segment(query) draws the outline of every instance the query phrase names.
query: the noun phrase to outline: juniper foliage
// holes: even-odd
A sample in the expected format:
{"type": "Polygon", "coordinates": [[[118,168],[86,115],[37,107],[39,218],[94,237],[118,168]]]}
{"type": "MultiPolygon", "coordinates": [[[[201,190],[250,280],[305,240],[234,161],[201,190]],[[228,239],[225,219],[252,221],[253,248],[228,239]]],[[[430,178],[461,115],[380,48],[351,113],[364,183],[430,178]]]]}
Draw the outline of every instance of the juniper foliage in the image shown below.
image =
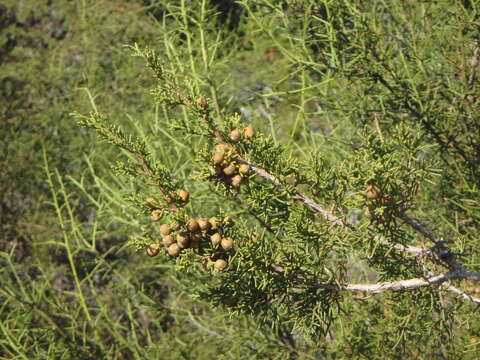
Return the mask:
{"type": "MultiPolygon", "coordinates": [[[[361,282],[388,284],[404,280],[419,279],[460,269],[457,260],[473,271],[477,260],[479,130],[475,74],[478,62],[478,40],[473,29],[479,24],[476,3],[446,5],[407,2],[305,1],[239,1],[246,14],[234,32],[206,31],[205,23],[213,13],[205,1],[187,8],[184,1],[163,17],[164,49],[132,46],[133,55],[143,58],[158,84],[151,90],[152,100],[164,108],[172,138],[182,139],[164,146],[187,145],[195,162],[194,171],[187,176],[187,190],[213,198],[218,211],[235,219],[225,232],[235,240],[234,252],[228,253],[228,269],[220,272],[204,268],[205,259],[215,258],[213,249],[184,251],[176,261],[179,276],[194,296],[211,302],[213,306],[226,306],[233,317],[246,313],[262,326],[270,327],[290,348],[291,357],[310,351],[320,344],[331,353],[377,358],[432,355],[436,357],[469,356],[472,346],[464,342],[458,325],[469,318],[473,297],[444,283],[374,290],[382,294],[359,297],[349,285],[361,282]],[[268,55],[288,64],[288,72],[261,96],[265,118],[249,116],[242,106],[239,115],[225,85],[222,47],[229,42],[232,48],[246,41],[240,29],[253,27],[273,44],[268,55]],[[229,160],[250,165],[252,171],[238,188],[216,172],[212,156],[219,143],[232,149],[229,160]],[[237,143],[230,135],[235,129],[242,131],[252,120],[260,131],[251,139],[244,137],[237,143]],[[288,102],[292,110],[282,111],[274,101],[288,102]],[[434,242],[430,257],[417,247],[429,248],[428,239],[434,242]],[[415,349],[411,344],[423,344],[422,349],[415,349]]],[[[117,142],[110,129],[115,126],[102,115],[94,113],[81,123],[96,129],[108,142],[117,142]]],[[[184,221],[194,215],[216,216],[198,197],[181,212],[184,221]]],[[[139,249],[159,240],[155,224],[144,223],[145,235],[133,242],[139,249]]],[[[142,141],[133,137],[119,146],[139,158],[144,158],[142,141]]],[[[165,196],[159,188],[145,182],[141,187],[142,196],[165,196]]],[[[177,212],[169,213],[164,221],[180,222],[177,212]]],[[[142,159],[135,175],[142,174],[142,159]]],[[[472,290],[461,281],[456,286],[472,290]]],[[[477,273],[468,278],[478,281],[477,273]]],[[[476,334],[475,324],[468,331],[476,334]]]]}
{"type": "Polygon", "coordinates": [[[0,6],[1,34],[9,33],[0,49],[2,68],[0,102],[7,116],[3,162],[0,256],[0,358],[146,358],[313,359],[364,358],[476,359],[480,327],[476,315],[478,308],[479,141],[478,100],[478,5],[472,1],[446,2],[319,0],[192,1],[184,0],[129,2],[39,2],[32,0],[0,6]],[[21,91],[10,92],[12,78],[23,79],[21,91]],[[72,111],[82,125],[93,130],[73,126],[68,115],[72,111]],[[41,9],[49,13],[41,20],[27,13],[41,9]],[[168,257],[162,244],[175,241],[168,257]],[[96,131],[105,142],[94,144],[96,131]]]}

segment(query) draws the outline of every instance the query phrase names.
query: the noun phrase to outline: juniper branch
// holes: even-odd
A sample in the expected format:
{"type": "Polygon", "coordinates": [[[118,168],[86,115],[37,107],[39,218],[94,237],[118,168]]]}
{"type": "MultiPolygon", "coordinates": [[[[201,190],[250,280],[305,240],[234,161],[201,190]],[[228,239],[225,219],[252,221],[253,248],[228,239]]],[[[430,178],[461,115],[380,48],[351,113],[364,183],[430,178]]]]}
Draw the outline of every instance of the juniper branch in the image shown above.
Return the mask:
{"type": "MultiPolygon", "coordinates": [[[[396,244],[393,247],[398,250],[407,252],[416,255],[428,255],[435,260],[438,260],[447,265],[451,271],[445,274],[436,276],[431,278],[423,278],[403,280],[373,284],[352,284],[334,285],[326,283],[321,283],[317,286],[335,290],[362,291],[375,293],[390,290],[410,290],[443,283],[450,280],[469,280],[480,281],[480,273],[468,271],[455,260],[453,254],[448,251],[444,252],[439,252],[437,248],[429,249],[424,249],[396,244]]],[[[321,214],[325,220],[331,222],[335,225],[348,228],[354,231],[359,231],[356,227],[345,220],[341,219],[322,207],[300,192],[296,192],[295,197],[309,207],[321,214]]],[[[442,244],[442,240],[438,239],[421,224],[403,213],[396,214],[413,228],[429,239],[436,245],[442,244]]],[[[254,166],[253,164],[239,157],[238,161],[248,164],[254,173],[272,182],[278,187],[284,187],[283,183],[276,177],[265,170],[254,166]]],[[[446,287],[446,289],[460,295],[465,299],[476,302],[477,299],[466,293],[453,287],[446,287]]]]}
{"type": "MultiPolygon", "coordinates": [[[[480,281],[480,273],[463,270],[459,270],[457,271],[453,271],[443,274],[422,278],[416,278],[401,280],[390,282],[382,282],[371,284],[354,284],[344,283],[336,284],[321,282],[314,285],[313,287],[341,291],[377,293],[391,290],[395,291],[408,290],[413,290],[428,286],[437,285],[441,285],[452,280],[469,280],[480,281]]],[[[472,301],[477,302],[477,299],[452,286],[443,286],[448,290],[461,295],[465,298],[472,301]]]]}
{"type": "MultiPolygon", "coordinates": [[[[473,272],[463,269],[464,270],[453,271],[443,274],[422,278],[418,278],[406,279],[389,282],[382,282],[371,284],[332,283],[330,282],[319,282],[313,285],[307,286],[307,288],[319,288],[337,291],[362,292],[371,293],[379,293],[389,291],[415,290],[427,286],[440,285],[448,291],[455,293],[465,299],[476,303],[480,303],[480,299],[476,298],[457,288],[451,285],[446,283],[452,280],[467,280],[480,281],[480,272],[473,272]]],[[[277,265],[270,266],[275,272],[284,273],[286,269],[277,265]]],[[[305,288],[297,288],[292,291],[303,291],[305,288]]]]}
{"type": "MultiPolygon", "coordinates": [[[[106,116],[97,112],[93,112],[88,117],[75,113],[71,114],[81,120],[79,122],[80,125],[94,129],[102,138],[130,154],[140,166],[144,174],[156,184],[164,195],[168,195],[168,190],[157,176],[155,171],[148,159],[150,155],[147,150],[147,145],[145,141],[139,138],[126,135],[121,128],[109,122],[106,116]]],[[[176,211],[176,207],[173,203],[172,210],[176,211]]]]}
{"type": "MultiPolygon", "coordinates": [[[[438,239],[422,225],[402,212],[397,212],[396,215],[415,230],[423,235],[435,244],[434,248],[426,250],[420,248],[410,247],[398,244],[393,244],[395,249],[416,255],[429,255],[434,261],[444,263],[451,271],[447,273],[428,278],[421,278],[371,284],[338,284],[320,283],[315,286],[337,290],[360,291],[376,293],[391,290],[407,290],[434,285],[440,285],[450,280],[470,279],[471,280],[480,281],[480,273],[470,272],[456,262],[452,253],[448,251],[438,251],[438,245],[442,245],[442,241],[438,239]]],[[[136,54],[145,57],[150,66],[157,74],[158,80],[163,80],[171,92],[176,94],[182,104],[203,118],[219,143],[226,144],[221,134],[215,127],[209,116],[209,111],[205,108],[201,114],[198,107],[193,101],[194,97],[178,87],[174,81],[164,74],[163,70],[158,72],[161,67],[155,54],[151,51],[142,54],[137,48],[136,54]]],[[[297,191],[294,194],[295,199],[302,202],[315,211],[334,226],[340,226],[356,232],[359,231],[353,224],[335,215],[321,206],[301,192],[297,191]]],[[[285,186],[278,178],[265,170],[256,166],[239,155],[236,162],[248,164],[252,171],[257,175],[272,182],[276,186],[280,188],[285,186]]],[[[469,295],[465,294],[464,299],[474,299],[469,295]]],[[[449,291],[457,292],[448,287],[449,291]]]]}
{"type": "MultiPolygon", "coordinates": [[[[401,219],[407,224],[435,244],[435,248],[433,248],[438,250],[436,247],[440,246],[444,243],[442,240],[436,237],[424,226],[417,221],[408,216],[404,213],[398,213],[397,216],[401,219]]],[[[443,252],[437,251],[431,252],[438,256],[439,260],[443,262],[453,271],[458,270],[465,270],[454,258],[453,254],[447,250],[443,252]]]]}
{"type": "MultiPolygon", "coordinates": [[[[430,255],[430,257],[445,264],[453,271],[459,270],[468,271],[456,262],[452,253],[448,251],[440,252],[435,248],[427,251],[420,248],[410,247],[399,244],[394,244],[394,247],[398,250],[405,251],[410,253],[430,255]]],[[[336,216],[300,192],[295,192],[295,198],[322,215],[324,219],[330,222],[334,225],[344,227],[356,232],[358,229],[352,224],[347,221],[336,216]]],[[[442,244],[442,240],[437,238],[421,224],[403,213],[398,212],[397,216],[403,220],[414,229],[416,230],[429,239],[436,245],[442,244]]],[[[283,183],[276,177],[265,170],[257,167],[251,163],[239,157],[237,161],[248,164],[254,173],[272,182],[278,187],[284,187],[283,183]]]]}
{"type": "Polygon", "coordinates": [[[451,285],[447,284],[442,284],[442,285],[446,290],[450,291],[459,295],[463,298],[470,301],[480,304],[480,298],[478,298],[474,297],[459,289],[451,285]]]}
{"type": "MultiPolygon", "coordinates": [[[[295,192],[295,198],[322,215],[324,219],[333,224],[336,225],[348,228],[355,231],[357,230],[355,226],[331,213],[300,192],[295,192]]],[[[262,177],[274,183],[278,187],[284,187],[281,181],[273,175],[270,174],[266,171],[253,165],[253,164],[239,157],[237,160],[240,163],[244,163],[249,165],[253,172],[262,177]]]]}

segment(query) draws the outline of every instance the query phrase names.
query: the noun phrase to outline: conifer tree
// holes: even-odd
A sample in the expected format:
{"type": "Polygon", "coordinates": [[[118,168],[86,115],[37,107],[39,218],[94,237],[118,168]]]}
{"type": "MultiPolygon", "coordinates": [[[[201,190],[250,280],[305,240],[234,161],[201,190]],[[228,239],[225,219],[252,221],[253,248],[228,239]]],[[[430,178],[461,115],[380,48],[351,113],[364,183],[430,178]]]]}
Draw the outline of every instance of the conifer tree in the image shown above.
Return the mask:
{"type": "Polygon", "coordinates": [[[163,109],[170,128],[160,130],[170,138],[159,144],[146,129],[134,134],[100,112],[77,116],[82,125],[95,129],[100,136],[124,151],[124,160],[113,166],[117,174],[134,179],[140,190],[127,197],[139,225],[129,233],[128,245],[156,261],[175,263],[177,276],[192,295],[226,311],[232,316],[246,316],[278,336],[291,358],[328,358],[349,356],[375,358],[433,357],[437,358],[474,357],[464,335],[478,335],[479,325],[468,323],[478,304],[478,258],[480,126],[478,111],[476,72],[478,65],[478,8],[474,2],[455,3],[445,15],[441,5],[348,1],[244,1],[240,1],[244,16],[227,37],[218,27],[206,28],[215,11],[204,1],[187,8],[184,1],[165,15],[163,26],[176,28],[172,33],[164,32],[163,51],[135,44],[128,51],[144,60],[155,81],[151,99],[163,109]],[[267,111],[268,122],[249,117],[245,109],[235,109],[219,74],[222,45],[250,40],[237,33],[243,27],[261,32],[273,45],[268,56],[282,58],[291,71],[261,96],[267,103],[289,101],[295,110],[288,110],[289,121],[276,114],[278,125],[267,111]],[[175,169],[162,162],[157,146],[164,151],[187,147],[193,163],[183,178],[175,176],[175,169]],[[461,330],[459,324],[468,324],[468,330],[461,330]]]}

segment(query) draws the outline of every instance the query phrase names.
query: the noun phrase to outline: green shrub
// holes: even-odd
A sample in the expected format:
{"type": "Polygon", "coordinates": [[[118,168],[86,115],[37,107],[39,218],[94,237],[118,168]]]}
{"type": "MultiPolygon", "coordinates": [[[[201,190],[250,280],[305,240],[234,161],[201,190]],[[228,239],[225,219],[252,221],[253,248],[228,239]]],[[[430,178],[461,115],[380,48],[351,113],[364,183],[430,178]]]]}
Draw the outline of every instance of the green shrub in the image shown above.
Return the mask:
{"type": "MultiPolygon", "coordinates": [[[[44,150],[43,163],[57,221],[54,245],[61,250],[62,268],[55,276],[64,280],[68,290],[49,287],[32,274],[19,274],[20,267],[4,252],[10,280],[4,291],[8,301],[2,313],[5,355],[29,357],[34,339],[46,355],[65,351],[67,357],[178,358],[376,358],[476,358],[479,325],[474,316],[478,302],[478,257],[480,127],[477,114],[478,12],[476,2],[314,1],[239,1],[231,8],[226,2],[174,0],[166,2],[145,2],[158,38],[143,40],[129,37],[115,61],[127,64],[93,93],[109,99],[91,96],[91,114],[78,105],[75,117],[121,151],[94,152],[82,162],[84,173],[65,176],[54,155],[44,150]],[[28,320],[52,330],[46,335],[14,336],[28,320]],[[108,85],[124,78],[117,96],[110,96],[108,85]],[[59,304],[68,304],[68,316],[52,316],[59,304]],[[138,56],[145,61],[150,72],[142,72],[138,56]],[[51,351],[46,345],[50,338],[57,341],[51,351]],[[105,169],[112,163],[112,176],[105,169]],[[47,298],[47,306],[37,305],[47,298]]],[[[52,274],[51,269],[39,266],[41,274],[52,274]]],[[[99,86],[93,78],[87,88],[99,86]]]]}

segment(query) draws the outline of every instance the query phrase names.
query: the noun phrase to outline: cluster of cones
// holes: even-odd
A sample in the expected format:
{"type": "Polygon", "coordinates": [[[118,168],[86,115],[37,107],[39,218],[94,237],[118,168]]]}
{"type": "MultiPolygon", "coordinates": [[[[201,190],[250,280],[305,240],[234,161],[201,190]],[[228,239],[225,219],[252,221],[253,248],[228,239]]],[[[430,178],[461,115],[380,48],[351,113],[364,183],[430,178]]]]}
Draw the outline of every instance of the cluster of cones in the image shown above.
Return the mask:
{"type": "MultiPolygon", "coordinates": [[[[183,250],[190,248],[200,250],[213,246],[214,254],[207,257],[207,268],[213,266],[216,271],[223,271],[228,267],[227,256],[229,251],[233,248],[234,242],[232,238],[224,236],[223,226],[232,221],[228,216],[222,220],[214,217],[211,218],[189,219],[186,223],[173,225],[167,223],[161,224],[159,230],[162,237],[161,242],[150,244],[146,249],[147,255],[152,257],[158,255],[163,247],[167,256],[174,258],[178,257],[183,250]]],[[[237,147],[222,142],[216,146],[212,155],[213,171],[216,178],[234,187],[239,187],[251,170],[250,165],[239,159],[237,147]]],[[[256,130],[251,124],[242,130],[234,129],[229,134],[230,139],[235,145],[242,140],[250,141],[255,136],[256,130]]],[[[147,203],[151,208],[151,220],[155,222],[161,219],[164,212],[154,198],[148,198],[147,203]]],[[[175,194],[167,195],[165,201],[169,204],[179,202],[186,203],[190,199],[187,190],[180,190],[175,194]]]]}
{"type": "MultiPolygon", "coordinates": [[[[239,187],[243,184],[245,176],[247,176],[250,172],[250,165],[244,162],[238,162],[238,156],[237,149],[227,144],[217,144],[211,158],[213,166],[213,175],[218,179],[234,187],[239,187]]],[[[242,140],[250,140],[255,136],[256,130],[251,124],[243,129],[243,132],[237,129],[232,130],[229,135],[231,141],[236,144],[242,140]]]]}
{"type": "Polygon", "coordinates": [[[229,250],[233,248],[234,242],[232,238],[224,236],[222,226],[232,221],[228,216],[221,220],[216,217],[209,218],[190,219],[182,226],[178,225],[174,226],[165,223],[160,226],[159,230],[162,237],[161,243],[154,243],[149,245],[146,250],[147,254],[152,257],[158,255],[162,247],[165,249],[166,255],[172,258],[178,257],[184,249],[192,248],[195,249],[202,249],[210,244],[214,247],[216,251],[213,258],[217,258],[212,264],[217,271],[222,271],[228,267],[228,263],[224,258],[229,250]]]}

